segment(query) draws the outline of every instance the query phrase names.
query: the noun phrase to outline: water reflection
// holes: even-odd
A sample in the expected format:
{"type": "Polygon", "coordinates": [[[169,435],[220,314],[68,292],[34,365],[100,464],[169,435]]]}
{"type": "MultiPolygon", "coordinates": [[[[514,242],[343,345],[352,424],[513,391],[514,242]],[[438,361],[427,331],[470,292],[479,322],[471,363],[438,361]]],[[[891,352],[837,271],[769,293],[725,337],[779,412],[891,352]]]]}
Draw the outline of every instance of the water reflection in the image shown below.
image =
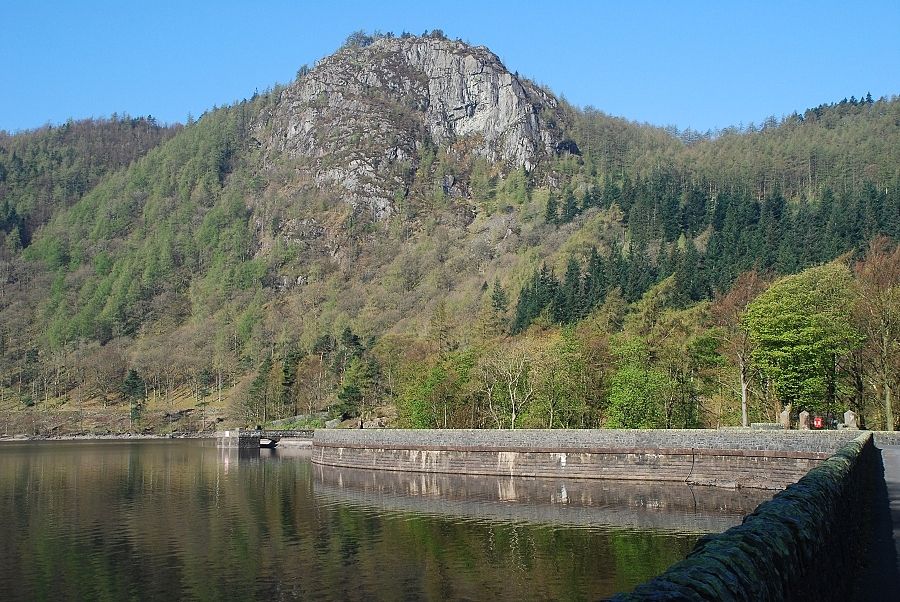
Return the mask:
{"type": "Polygon", "coordinates": [[[721,532],[737,524],[760,503],[771,497],[771,492],[756,490],[735,490],[692,486],[677,482],[605,481],[596,480],[475,476],[363,470],[314,465],[317,496],[385,511],[416,512],[440,516],[475,518],[487,520],[542,523],[598,528],[607,527],[667,530],[690,533],[721,532]]]}
{"type": "MultiPolygon", "coordinates": [[[[265,450],[250,456],[218,450],[212,441],[142,441],[138,442],[0,443],[0,600],[191,599],[209,600],[300,599],[566,599],[595,598],[632,587],[684,556],[698,539],[697,531],[712,529],[714,522],[689,522],[687,517],[707,516],[702,495],[696,507],[651,490],[627,492],[616,484],[511,482],[504,480],[382,473],[313,467],[306,450],[265,450]]],[[[728,499],[726,516],[737,517],[734,500],[728,499]]]]}

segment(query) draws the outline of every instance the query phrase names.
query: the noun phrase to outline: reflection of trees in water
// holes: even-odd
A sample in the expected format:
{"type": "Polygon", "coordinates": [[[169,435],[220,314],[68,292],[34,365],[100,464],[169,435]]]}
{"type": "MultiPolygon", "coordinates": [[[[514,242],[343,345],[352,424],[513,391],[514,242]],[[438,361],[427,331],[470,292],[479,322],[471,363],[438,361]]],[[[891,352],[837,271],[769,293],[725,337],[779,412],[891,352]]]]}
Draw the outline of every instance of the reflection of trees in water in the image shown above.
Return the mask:
{"type": "MultiPolygon", "coordinates": [[[[435,517],[416,513],[375,511],[319,495],[328,487],[316,479],[308,459],[267,454],[250,461],[224,456],[211,445],[196,442],[10,444],[0,448],[0,512],[5,532],[0,539],[0,591],[6,599],[53,598],[144,598],[257,599],[274,596],[286,598],[472,598],[597,597],[642,581],[687,554],[697,537],[624,530],[593,530],[505,521],[487,522],[464,514],[435,517]]],[[[473,488],[472,481],[464,487],[439,485],[455,500],[473,488]]],[[[581,500],[582,492],[567,483],[568,499],[581,500]]],[[[515,486],[515,498],[523,499],[522,487],[515,486]]],[[[426,482],[423,489],[434,493],[434,484],[426,482]]]]}

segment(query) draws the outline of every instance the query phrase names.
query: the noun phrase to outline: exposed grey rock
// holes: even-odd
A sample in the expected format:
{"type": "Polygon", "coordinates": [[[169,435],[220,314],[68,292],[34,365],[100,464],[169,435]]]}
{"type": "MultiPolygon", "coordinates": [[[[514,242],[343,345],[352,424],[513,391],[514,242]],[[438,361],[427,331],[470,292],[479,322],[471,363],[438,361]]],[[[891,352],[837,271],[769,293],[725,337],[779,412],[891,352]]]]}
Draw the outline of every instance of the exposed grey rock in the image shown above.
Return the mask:
{"type": "Polygon", "coordinates": [[[386,422],[384,418],[380,417],[377,417],[371,420],[363,422],[362,429],[367,429],[386,428],[386,422]]]}
{"type": "MultiPolygon", "coordinates": [[[[319,62],[314,69],[283,90],[274,106],[262,114],[255,128],[270,162],[284,155],[301,161],[319,186],[337,185],[345,201],[358,208],[363,203],[376,219],[392,213],[394,196],[404,193],[426,143],[477,155],[513,168],[532,169],[543,158],[564,152],[578,152],[573,142],[563,140],[557,123],[562,120],[557,99],[536,85],[509,72],[496,55],[486,49],[442,38],[380,38],[368,47],[346,47],[319,62]]],[[[448,194],[459,195],[459,190],[452,178],[443,182],[448,194]]]]}

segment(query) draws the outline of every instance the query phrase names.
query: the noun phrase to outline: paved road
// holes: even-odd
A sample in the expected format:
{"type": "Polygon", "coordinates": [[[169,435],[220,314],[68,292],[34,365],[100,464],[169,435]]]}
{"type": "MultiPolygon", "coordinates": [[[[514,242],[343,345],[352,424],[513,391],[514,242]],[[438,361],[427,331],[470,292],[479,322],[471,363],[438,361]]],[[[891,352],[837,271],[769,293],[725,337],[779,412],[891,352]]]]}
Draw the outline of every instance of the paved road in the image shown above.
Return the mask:
{"type": "Polygon", "coordinates": [[[868,601],[883,601],[897,602],[900,598],[900,446],[886,446],[879,446],[884,468],[884,481],[875,488],[873,503],[874,539],[869,550],[869,563],[857,577],[854,599],[868,601]]]}
{"type": "MultiPolygon", "coordinates": [[[[900,572],[900,446],[882,446],[882,457],[884,465],[886,487],[892,527],[892,531],[895,554],[895,565],[898,572],[900,572]]],[[[896,591],[896,599],[900,599],[900,591],[896,591]]]]}

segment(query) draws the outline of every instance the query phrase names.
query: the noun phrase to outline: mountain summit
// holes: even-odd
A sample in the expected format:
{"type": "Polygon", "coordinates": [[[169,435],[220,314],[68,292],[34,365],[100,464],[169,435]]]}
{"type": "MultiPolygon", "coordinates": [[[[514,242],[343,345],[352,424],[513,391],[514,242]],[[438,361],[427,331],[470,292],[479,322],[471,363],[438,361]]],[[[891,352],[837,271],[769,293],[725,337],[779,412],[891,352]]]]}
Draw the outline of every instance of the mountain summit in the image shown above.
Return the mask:
{"type": "Polygon", "coordinates": [[[377,215],[388,214],[397,190],[405,188],[425,146],[433,145],[458,154],[472,153],[491,161],[531,171],[541,159],[575,147],[561,142],[559,101],[538,86],[509,72],[497,56],[484,47],[475,47],[439,36],[374,38],[358,34],[334,54],[320,61],[312,70],[302,70],[297,80],[282,91],[274,106],[261,117],[258,139],[270,156],[286,154],[313,169],[318,184],[337,183],[353,201],[368,201],[377,215]]]}

